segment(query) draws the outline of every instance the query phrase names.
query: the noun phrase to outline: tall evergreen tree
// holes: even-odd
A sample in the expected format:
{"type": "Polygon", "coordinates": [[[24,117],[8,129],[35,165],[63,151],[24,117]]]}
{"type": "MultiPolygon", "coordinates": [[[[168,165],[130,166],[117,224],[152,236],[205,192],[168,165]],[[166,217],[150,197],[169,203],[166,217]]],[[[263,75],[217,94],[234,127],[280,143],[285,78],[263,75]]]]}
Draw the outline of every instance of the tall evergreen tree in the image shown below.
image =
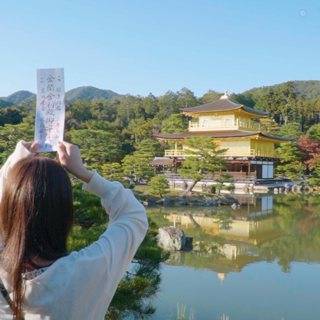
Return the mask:
{"type": "Polygon", "coordinates": [[[201,180],[206,172],[213,175],[215,171],[225,169],[225,165],[226,161],[223,156],[227,149],[223,149],[217,150],[217,146],[212,138],[208,137],[203,137],[192,137],[185,140],[185,150],[186,160],[182,162],[182,168],[177,172],[186,178],[190,178],[193,180],[191,185],[188,187],[187,192],[191,192],[196,183],[201,180]]]}
{"type": "Polygon", "coordinates": [[[188,121],[186,117],[180,114],[172,114],[169,118],[164,121],[164,125],[161,131],[163,132],[161,133],[170,133],[183,132],[187,130],[188,128],[188,121]]]}

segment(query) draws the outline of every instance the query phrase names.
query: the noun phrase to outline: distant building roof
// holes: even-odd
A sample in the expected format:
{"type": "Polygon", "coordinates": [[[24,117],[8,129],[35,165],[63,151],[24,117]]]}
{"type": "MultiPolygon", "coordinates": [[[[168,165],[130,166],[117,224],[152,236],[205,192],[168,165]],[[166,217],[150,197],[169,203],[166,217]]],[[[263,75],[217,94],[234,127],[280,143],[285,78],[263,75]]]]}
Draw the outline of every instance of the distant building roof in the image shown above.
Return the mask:
{"type": "Polygon", "coordinates": [[[174,161],[173,159],[156,157],[156,158],[152,161],[147,165],[154,166],[172,166],[174,165],[174,161]]]}
{"type": "Polygon", "coordinates": [[[261,116],[265,116],[269,114],[269,112],[262,111],[251,108],[238,103],[228,98],[226,94],[223,96],[218,100],[216,100],[207,104],[201,105],[196,107],[186,108],[180,108],[181,111],[188,113],[203,113],[225,111],[229,111],[239,109],[243,109],[243,110],[261,117],[261,116]]]}
{"type": "Polygon", "coordinates": [[[216,138],[222,138],[243,137],[250,136],[259,135],[263,137],[276,140],[286,141],[290,141],[294,140],[290,138],[285,138],[276,136],[266,135],[259,131],[247,131],[235,130],[231,130],[229,131],[191,131],[179,133],[167,134],[155,134],[154,136],[155,138],[166,139],[183,139],[188,138],[194,136],[202,136],[216,138]]]}

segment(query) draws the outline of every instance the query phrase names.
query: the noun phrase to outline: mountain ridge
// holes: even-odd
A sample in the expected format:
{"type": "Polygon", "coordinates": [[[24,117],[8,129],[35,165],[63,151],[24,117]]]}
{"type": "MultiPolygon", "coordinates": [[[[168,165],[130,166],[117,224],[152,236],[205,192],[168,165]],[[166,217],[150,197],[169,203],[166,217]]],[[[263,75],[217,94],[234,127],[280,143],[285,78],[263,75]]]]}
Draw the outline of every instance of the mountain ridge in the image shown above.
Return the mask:
{"type": "MultiPolygon", "coordinates": [[[[292,82],[295,89],[295,91],[296,95],[300,96],[301,95],[307,100],[312,100],[320,98],[320,80],[295,80],[293,81],[288,81],[288,82],[292,82]]],[[[278,88],[282,86],[287,82],[283,82],[283,83],[276,84],[268,86],[256,87],[252,88],[241,93],[239,93],[244,95],[246,94],[250,94],[254,95],[258,92],[265,92],[270,89],[274,89],[278,88]]]]}
{"type": "MultiPolygon", "coordinates": [[[[112,99],[114,98],[121,99],[122,95],[108,89],[101,89],[91,86],[81,86],[83,87],[78,87],[70,90],[66,92],[65,97],[66,101],[72,103],[78,100],[88,99],[91,100],[99,99],[103,98],[108,99],[112,99]]],[[[5,107],[11,105],[5,105],[5,102],[10,103],[13,105],[18,105],[27,100],[34,101],[36,98],[36,94],[29,91],[22,90],[15,92],[10,95],[6,97],[0,97],[1,102],[0,107],[5,107]]]]}
{"type": "MultiPolygon", "coordinates": [[[[78,100],[88,99],[92,100],[104,98],[105,99],[114,99],[112,98],[120,99],[124,96],[113,91],[108,89],[101,89],[91,86],[81,86],[67,91],[65,96],[67,102],[73,103],[78,100]]],[[[307,100],[312,100],[320,98],[320,80],[296,80],[294,81],[289,81],[293,83],[297,95],[301,95],[307,100]]],[[[0,97],[0,108],[9,107],[12,105],[18,105],[27,100],[34,101],[36,98],[36,94],[26,90],[22,90],[11,94],[7,97],[0,97]]],[[[256,87],[245,91],[238,94],[245,95],[255,95],[260,94],[266,91],[271,88],[278,88],[285,84],[285,82],[282,83],[268,86],[256,87]]]]}

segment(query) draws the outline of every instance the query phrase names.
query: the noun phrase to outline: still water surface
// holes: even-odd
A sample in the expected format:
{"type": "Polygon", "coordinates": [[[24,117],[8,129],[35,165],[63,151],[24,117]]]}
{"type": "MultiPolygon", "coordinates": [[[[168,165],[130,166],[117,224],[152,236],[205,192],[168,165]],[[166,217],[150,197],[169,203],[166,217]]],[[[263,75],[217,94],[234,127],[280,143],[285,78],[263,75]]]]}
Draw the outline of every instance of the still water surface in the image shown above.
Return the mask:
{"type": "Polygon", "coordinates": [[[172,253],[170,259],[162,268],[162,281],[161,290],[154,302],[157,307],[155,320],[173,319],[172,313],[176,314],[177,303],[182,303],[196,310],[196,320],[219,319],[224,315],[229,317],[229,320],[320,320],[320,196],[290,194],[288,195],[246,195],[236,196],[241,204],[241,209],[234,210],[228,206],[217,208],[176,208],[148,209],[148,215],[160,226],[174,225],[184,230],[186,234],[194,238],[194,250],[186,253],[178,252],[172,253]]]}

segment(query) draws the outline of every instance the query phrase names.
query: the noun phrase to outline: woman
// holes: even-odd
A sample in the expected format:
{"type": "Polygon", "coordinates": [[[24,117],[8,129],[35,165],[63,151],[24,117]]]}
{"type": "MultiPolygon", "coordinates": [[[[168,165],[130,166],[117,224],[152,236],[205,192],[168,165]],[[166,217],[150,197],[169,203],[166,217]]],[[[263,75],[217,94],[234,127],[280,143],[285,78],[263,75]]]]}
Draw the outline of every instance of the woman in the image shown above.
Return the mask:
{"type": "Polygon", "coordinates": [[[125,190],[120,183],[108,181],[95,172],[90,172],[83,166],[79,149],[75,146],[66,142],[59,143],[57,157],[60,163],[46,158],[35,156],[40,144],[20,141],[0,172],[0,231],[3,249],[0,254],[0,276],[4,286],[3,294],[0,294],[0,319],[16,319],[60,319],[94,320],[103,319],[118,285],[146,233],[148,225],[144,207],[137,201],[130,190],[125,190]],[[95,243],[77,252],[68,253],[66,247],[67,237],[73,224],[73,211],[71,185],[67,173],[63,168],[84,182],[83,189],[100,197],[110,219],[108,228],[95,243]],[[6,291],[10,297],[5,299],[6,291]]]}

